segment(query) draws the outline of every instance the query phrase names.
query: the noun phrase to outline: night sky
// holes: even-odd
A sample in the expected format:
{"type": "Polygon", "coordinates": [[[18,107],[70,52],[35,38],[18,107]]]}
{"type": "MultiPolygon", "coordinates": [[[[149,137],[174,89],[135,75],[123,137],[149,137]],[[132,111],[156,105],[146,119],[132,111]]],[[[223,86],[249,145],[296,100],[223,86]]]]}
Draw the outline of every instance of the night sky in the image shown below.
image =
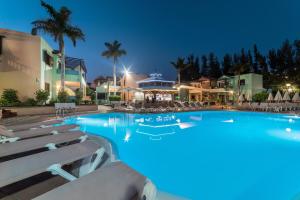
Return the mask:
{"type": "MultiPolygon", "coordinates": [[[[88,79],[91,80],[98,75],[112,75],[112,62],[100,56],[104,49],[104,42],[116,40],[120,41],[129,54],[120,60],[120,64],[132,65],[131,71],[142,73],[150,73],[155,71],[163,73],[165,77],[175,79],[175,71],[169,63],[179,56],[186,56],[192,53],[199,55],[215,52],[219,57],[226,53],[233,53],[239,51],[242,47],[249,49],[255,42],[262,52],[274,47],[278,48],[285,39],[293,40],[300,39],[300,0],[253,0],[249,1],[235,0],[126,0],[53,0],[45,0],[57,8],[64,5],[70,8],[73,12],[72,23],[82,28],[86,35],[86,41],[78,43],[77,47],[73,48],[71,43],[67,41],[66,53],[71,56],[84,58],[88,67],[88,79]]],[[[0,27],[26,32],[30,32],[32,20],[47,17],[46,13],[40,6],[40,0],[0,0],[1,4],[0,11],[0,27]]],[[[44,37],[54,48],[58,48],[51,38],[44,37]]]]}

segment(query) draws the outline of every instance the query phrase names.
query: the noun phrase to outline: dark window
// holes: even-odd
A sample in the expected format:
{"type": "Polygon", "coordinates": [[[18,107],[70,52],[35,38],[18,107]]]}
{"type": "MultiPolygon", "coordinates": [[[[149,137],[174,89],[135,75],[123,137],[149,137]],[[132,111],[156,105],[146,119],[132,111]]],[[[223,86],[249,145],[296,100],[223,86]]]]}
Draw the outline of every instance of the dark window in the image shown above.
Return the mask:
{"type": "Polygon", "coordinates": [[[5,38],[5,36],[1,35],[0,36],[0,55],[2,55],[3,49],[3,38],[5,38]]]}
{"type": "Polygon", "coordinates": [[[49,83],[45,83],[45,90],[49,92],[50,92],[50,84],[49,83]]]}
{"type": "Polygon", "coordinates": [[[102,100],[106,99],[106,93],[97,93],[97,98],[98,100],[102,100]]]}
{"type": "Polygon", "coordinates": [[[52,66],[52,58],[45,49],[44,51],[43,49],[43,60],[47,65],[52,66]]]}
{"type": "Polygon", "coordinates": [[[246,84],[245,79],[241,79],[239,83],[240,87],[241,86],[246,84]]]}
{"type": "Polygon", "coordinates": [[[3,47],[3,38],[5,37],[0,35],[0,55],[2,55],[3,47]]]}

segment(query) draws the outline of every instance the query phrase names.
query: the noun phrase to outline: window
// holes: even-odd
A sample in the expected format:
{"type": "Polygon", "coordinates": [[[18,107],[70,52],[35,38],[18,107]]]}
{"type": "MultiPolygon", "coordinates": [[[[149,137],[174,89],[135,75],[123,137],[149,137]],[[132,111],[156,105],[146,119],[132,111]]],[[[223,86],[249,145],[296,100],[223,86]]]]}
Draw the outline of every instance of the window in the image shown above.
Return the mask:
{"type": "Polygon", "coordinates": [[[53,63],[52,58],[45,49],[44,51],[43,49],[43,60],[47,65],[52,66],[53,63]]]}
{"type": "Polygon", "coordinates": [[[49,92],[50,92],[50,84],[49,83],[45,83],[45,90],[49,92]]]}
{"type": "Polygon", "coordinates": [[[246,83],[245,79],[241,79],[239,83],[240,86],[247,84],[246,83]]]}
{"type": "Polygon", "coordinates": [[[97,98],[98,100],[102,100],[106,99],[106,93],[97,93],[97,98]]]}
{"type": "Polygon", "coordinates": [[[0,35],[0,55],[2,55],[3,47],[3,38],[5,37],[0,35]]]}

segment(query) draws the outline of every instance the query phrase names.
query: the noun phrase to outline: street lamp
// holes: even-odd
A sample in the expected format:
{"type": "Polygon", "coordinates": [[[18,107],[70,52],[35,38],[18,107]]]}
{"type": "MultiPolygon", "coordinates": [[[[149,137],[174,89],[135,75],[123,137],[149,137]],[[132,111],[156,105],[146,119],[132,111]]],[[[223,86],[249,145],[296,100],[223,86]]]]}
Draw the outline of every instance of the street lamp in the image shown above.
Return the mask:
{"type": "MultiPolygon", "coordinates": [[[[130,67],[126,68],[125,64],[124,66],[123,64],[124,71],[123,69],[124,79],[124,84],[123,82],[124,86],[123,85],[124,89],[123,87],[124,90],[126,89],[126,80],[130,74],[130,69],[129,71],[130,67]]],[[[126,97],[125,90],[124,92],[124,99],[125,101],[126,97]]],[[[128,99],[129,101],[129,94],[127,95],[128,97],[127,101],[128,99]]]]}

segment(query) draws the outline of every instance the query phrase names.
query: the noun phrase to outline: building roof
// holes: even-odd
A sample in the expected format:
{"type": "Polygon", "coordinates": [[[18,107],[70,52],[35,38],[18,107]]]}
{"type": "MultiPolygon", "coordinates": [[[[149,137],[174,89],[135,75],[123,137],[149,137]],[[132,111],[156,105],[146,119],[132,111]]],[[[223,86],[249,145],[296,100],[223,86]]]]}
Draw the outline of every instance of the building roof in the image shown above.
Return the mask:
{"type": "Polygon", "coordinates": [[[141,81],[137,81],[138,84],[141,83],[157,82],[172,83],[173,83],[174,85],[175,81],[171,81],[163,79],[162,74],[156,73],[152,73],[151,75],[150,73],[150,77],[142,80],[141,81]]]}
{"type": "Polygon", "coordinates": [[[79,66],[81,66],[82,70],[83,69],[86,73],[87,71],[84,60],[80,58],[68,57],[65,58],[66,67],[74,69],[75,68],[79,66]]]}

